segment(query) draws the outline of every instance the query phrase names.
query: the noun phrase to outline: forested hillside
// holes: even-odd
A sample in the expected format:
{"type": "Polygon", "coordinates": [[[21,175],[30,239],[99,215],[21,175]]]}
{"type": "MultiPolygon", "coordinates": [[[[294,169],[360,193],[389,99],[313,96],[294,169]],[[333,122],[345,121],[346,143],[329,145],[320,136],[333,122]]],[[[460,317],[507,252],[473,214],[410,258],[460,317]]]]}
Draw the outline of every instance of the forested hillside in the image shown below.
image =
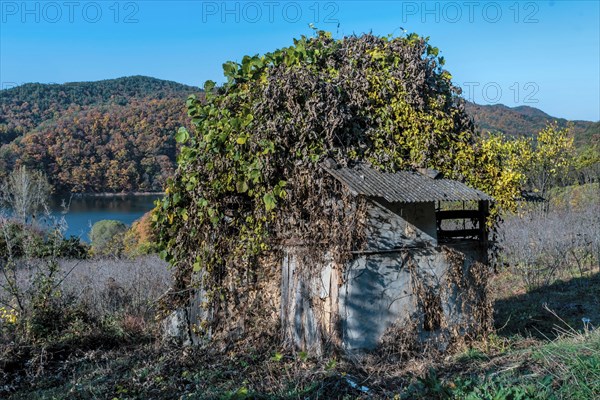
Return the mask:
{"type": "Polygon", "coordinates": [[[478,130],[487,131],[500,132],[513,137],[530,136],[542,130],[549,121],[556,121],[560,128],[564,128],[571,122],[573,131],[575,146],[580,147],[600,142],[600,122],[580,121],[569,121],[565,119],[553,117],[536,108],[527,106],[522,106],[511,108],[501,104],[491,105],[480,105],[467,102],[466,107],[468,113],[474,118],[478,130]]]}
{"type": "Polygon", "coordinates": [[[200,89],[172,82],[139,76],[94,82],[70,83],[61,85],[27,84],[0,92],[0,175],[4,175],[15,167],[21,165],[44,170],[58,191],[96,192],[161,191],[166,179],[172,174],[175,163],[176,148],[173,136],[179,127],[186,124],[185,99],[192,93],[199,94],[200,89]]]}
{"type": "MultiPolygon", "coordinates": [[[[59,84],[28,84],[0,91],[0,179],[15,167],[20,165],[43,170],[58,191],[103,192],[161,191],[167,178],[175,169],[176,148],[174,134],[180,126],[188,124],[184,101],[191,93],[202,94],[200,89],[173,82],[140,76],[134,76],[102,81],[59,84]]],[[[466,103],[467,112],[474,118],[478,130],[502,132],[510,136],[531,136],[543,129],[549,121],[556,121],[560,127],[566,126],[570,121],[550,116],[539,109],[525,106],[510,108],[503,105],[480,105],[466,103]]],[[[576,147],[583,147],[600,142],[600,122],[572,121],[576,147]]]]}

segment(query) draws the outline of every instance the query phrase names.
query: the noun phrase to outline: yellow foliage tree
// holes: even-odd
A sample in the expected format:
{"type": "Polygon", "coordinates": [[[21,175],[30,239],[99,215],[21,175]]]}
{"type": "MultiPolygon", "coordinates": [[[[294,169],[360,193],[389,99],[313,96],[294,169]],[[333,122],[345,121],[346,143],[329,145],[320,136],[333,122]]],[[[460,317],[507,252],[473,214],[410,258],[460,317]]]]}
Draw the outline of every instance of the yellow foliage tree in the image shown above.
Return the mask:
{"type": "Polygon", "coordinates": [[[481,188],[492,195],[496,200],[497,208],[501,209],[512,210],[516,209],[517,201],[521,196],[524,185],[527,181],[526,168],[533,158],[533,152],[530,140],[522,138],[510,140],[500,134],[490,134],[480,138],[474,150],[471,154],[472,160],[467,164],[470,172],[465,176],[473,186],[481,188]]]}
{"type": "Polygon", "coordinates": [[[549,125],[532,138],[507,138],[501,134],[490,134],[479,137],[477,144],[470,152],[467,148],[463,153],[465,170],[464,175],[470,184],[483,190],[492,195],[496,200],[498,208],[514,212],[524,189],[530,190],[545,198],[552,183],[559,177],[565,174],[574,162],[574,155],[573,140],[568,128],[562,130],[555,123],[549,125]]]}
{"type": "Polygon", "coordinates": [[[565,174],[574,162],[574,154],[573,139],[569,128],[561,129],[556,123],[552,123],[537,134],[535,142],[533,146],[532,158],[530,163],[526,167],[525,172],[528,178],[528,184],[531,189],[545,198],[549,188],[556,178],[565,174]]]}

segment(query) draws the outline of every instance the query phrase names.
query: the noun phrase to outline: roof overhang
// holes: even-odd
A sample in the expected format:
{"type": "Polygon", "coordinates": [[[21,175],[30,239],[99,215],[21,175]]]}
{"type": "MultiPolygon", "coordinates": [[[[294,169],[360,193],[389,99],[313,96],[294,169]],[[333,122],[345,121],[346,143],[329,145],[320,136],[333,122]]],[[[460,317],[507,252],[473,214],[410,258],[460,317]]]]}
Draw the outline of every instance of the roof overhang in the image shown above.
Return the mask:
{"type": "Polygon", "coordinates": [[[360,164],[351,168],[347,167],[338,167],[331,163],[324,163],[322,166],[326,171],[343,184],[355,195],[382,198],[391,203],[409,203],[443,201],[493,201],[492,197],[459,181],[430,177],[418,172],[408,171],[400,171],[393,173],[380,172],[365,164],[360,164]]]}

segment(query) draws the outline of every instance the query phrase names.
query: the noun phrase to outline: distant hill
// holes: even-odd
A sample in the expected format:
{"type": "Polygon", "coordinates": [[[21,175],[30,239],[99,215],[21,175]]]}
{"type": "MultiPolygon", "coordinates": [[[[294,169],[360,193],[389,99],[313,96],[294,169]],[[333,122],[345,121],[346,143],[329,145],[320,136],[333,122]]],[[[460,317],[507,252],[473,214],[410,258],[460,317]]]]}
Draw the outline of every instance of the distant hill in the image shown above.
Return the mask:
{"type": "Polygon", "coordinates": [[[565,119],[553,117],[536,108],[527,106],[520,106],[511,108],[501,104],[495,105],[478,105],[473,103],[467,102],[466,107],[468,113],[474,118],[477,128],[483,131],[501,132],[509,136],[515,137],[524,136],[530,136],[538,132],[545,127],[548,122],[555,121],[562,127],[566,127],[570,123],[572,124],[575,143],[578,147],[600,142],[600,122],[580,121],[569,121],[565,119]]]}
{"type": "Polygon", "coordinates": [[[0,177],[16,166],[21,165],[44,170],[56,188],[61,191],[100,192],[159,191],[174,170],[176,154],[174,134],[179,127],[189,124],[185,109],[185,99],[192,93],[201,94],[200,89],[173,82],[140,76],[135,76],[101,81],[58,84],[28,84],[0,91],[0,177]]]}
{"type": "MultiPolygon", "coordinates": [[[[174,134],[178,128],[190,124],[185,109],[185,99],[191,94],[203,95],[200,89],[174,82],[141,76],[133,76],[94,82],[81,82],[61,84],[28,84],[0,91],[0,179],[16,166],[22,165],[44,170],[57,190],[83,192],[112,192],[161,191],[167,178],[174,173],[176,160],[176,148],[174,134]]],[[[536,108],[525,106],[512,108],[502,105],[478,105],[467,102],[467,110],[473,117],[479,130],[502,132],[510,136],[530,136],[544,128],[549,121],[556,121],[561,126],[566,126],[569,121],[551,116],[536,108]]],[[[581,146],[600,142],[600,122],[572,121],[576,144],[581,146]]]]}

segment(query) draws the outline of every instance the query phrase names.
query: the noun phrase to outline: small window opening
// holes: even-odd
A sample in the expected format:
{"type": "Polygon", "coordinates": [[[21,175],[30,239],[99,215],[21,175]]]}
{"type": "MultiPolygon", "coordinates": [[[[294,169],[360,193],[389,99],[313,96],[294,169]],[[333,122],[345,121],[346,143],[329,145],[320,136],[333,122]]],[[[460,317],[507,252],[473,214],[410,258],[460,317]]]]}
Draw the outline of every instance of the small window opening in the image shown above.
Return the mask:
{"type": "Polygon", "coordinates": [[[436,205],[436,213],[437,235],[438,241],[444,242],[459,239],[467,239],[483,241],[487,241],[487,235],[486,222],[488,215],[488,201],[468,201],[446,202],[438,201],[436,205]]]}

